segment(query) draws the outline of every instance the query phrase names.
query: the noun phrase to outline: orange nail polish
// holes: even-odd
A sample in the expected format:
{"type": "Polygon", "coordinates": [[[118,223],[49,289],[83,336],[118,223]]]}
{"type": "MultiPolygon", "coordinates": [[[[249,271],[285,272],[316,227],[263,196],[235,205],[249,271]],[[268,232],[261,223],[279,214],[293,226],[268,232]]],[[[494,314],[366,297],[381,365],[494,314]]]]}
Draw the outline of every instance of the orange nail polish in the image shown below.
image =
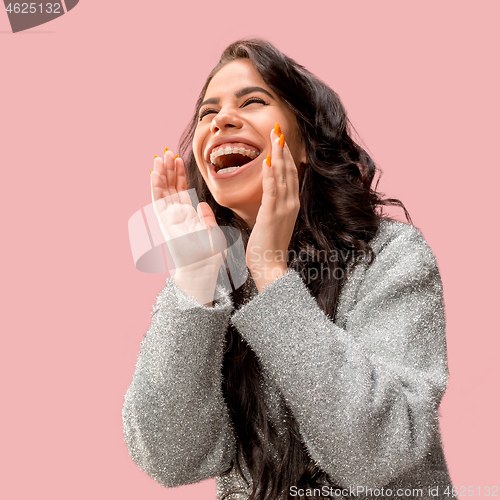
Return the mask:
{"type": "Polygon", "coordinates": [[[150,175],[151,175],[152,171],[153,170],[149,170],[150,175]]]}
{"type": "Polygon", "coordinates": [[[281,136],[281,131],[280,126],[277,122],[275,125],[274,131],[275,133],[278,137],[281,136]]]}
{"type": "Polygon", "coordinates": [[[155,159],[159,156],[157,155],[155,155],[154,158],[155,159]]]}
{"type": "Polygon", "coordinates": [[[167,146],[165,149],[164,147],[164,154],[169,150],[167,146]]]}
{"type": "Polygon", "coordinates": [[[174,159],[180,158],[179,157],[179,155],[175,155],[174,159]]]}
{"type": "Polygon", "coordinates": [[[269,155],[267,155],[267,157],[266,161],[268,166],[271,167],[271,156],[269,155]]]}
{"type": "Polygon", "coordinates": [[[281,133],[279,141],[279,144],[283,149],[285,141],[284,139],[284,135],[282,134],[281,133]]]}

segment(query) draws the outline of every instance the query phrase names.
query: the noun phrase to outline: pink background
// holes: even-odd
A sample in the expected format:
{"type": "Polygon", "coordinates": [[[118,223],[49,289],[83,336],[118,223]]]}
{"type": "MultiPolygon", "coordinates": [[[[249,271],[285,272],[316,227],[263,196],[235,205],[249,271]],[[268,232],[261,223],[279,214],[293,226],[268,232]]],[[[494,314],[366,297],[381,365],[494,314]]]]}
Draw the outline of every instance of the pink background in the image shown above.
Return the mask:
{"type": "Polygon", "coordinates": [[[264,36],[338,91],[361,138],[384,174],[378,187],[386,194],[401,199],[436,254],[444,283],[451,380],[441,408],[441,425],[446,456],[455,486],[500,486],[498,411],[498,303],[497,226],[499,79],[498,61],[500,4],[495,1],[329,1],[287,3],[275,1],[178,3],[81,0],[74,10],[50,23],[13,35],[5,11],[0,8],[0,157],[3,240],[2,251],[2,437],[0,497],[8,499],[215,499],[215,481],[168,490],[155,483],[130,460],[122,435],[121,416],[123,396],[131,380],[141,340],[149,325],[151,308],[166,277],[140,273],[134,268],[127,232],[128,217],[150,202],[148,171],[165,146],[176,151],[179,138],[192,113],[198,92],[224,47],[239,37],[264,36]]]}

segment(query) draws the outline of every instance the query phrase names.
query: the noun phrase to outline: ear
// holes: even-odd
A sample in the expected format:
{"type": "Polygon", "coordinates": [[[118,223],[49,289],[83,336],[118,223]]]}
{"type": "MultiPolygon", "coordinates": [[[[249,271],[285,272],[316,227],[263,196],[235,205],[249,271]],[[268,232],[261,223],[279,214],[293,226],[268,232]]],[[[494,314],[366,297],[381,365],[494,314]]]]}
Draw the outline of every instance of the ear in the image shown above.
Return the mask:
{"type": "Polygon", "coordinates": [[[305,151],[305,147],[304,146],[302,151],[301,149],[300,159],[300,163],[302,164],[306,164],[307,163],[307,159],[305,151]]]}

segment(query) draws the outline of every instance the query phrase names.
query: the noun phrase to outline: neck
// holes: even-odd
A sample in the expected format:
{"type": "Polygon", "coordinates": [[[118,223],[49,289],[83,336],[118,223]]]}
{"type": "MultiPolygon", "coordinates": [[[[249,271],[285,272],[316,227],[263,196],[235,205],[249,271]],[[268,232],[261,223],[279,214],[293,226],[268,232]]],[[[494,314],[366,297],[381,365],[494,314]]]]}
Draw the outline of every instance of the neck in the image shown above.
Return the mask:
{"type": "Polygon", "coordinates": [[[243,209],[231,209],[236,218],[245,224],[248,228],[253,229],[255,224],[258,211],[247,210],[243,209]]]}

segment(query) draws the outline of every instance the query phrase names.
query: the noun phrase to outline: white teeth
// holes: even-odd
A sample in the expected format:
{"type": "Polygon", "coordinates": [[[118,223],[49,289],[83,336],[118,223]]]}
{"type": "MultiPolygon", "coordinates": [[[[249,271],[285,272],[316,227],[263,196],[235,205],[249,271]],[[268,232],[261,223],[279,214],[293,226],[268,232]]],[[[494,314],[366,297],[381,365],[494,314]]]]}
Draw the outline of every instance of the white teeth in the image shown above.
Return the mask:
{"type": "Polygon", "coordinates": [[[210,154],[210,160],[213,165],[215,160],[215,159],[220,156],[227,154],[241,154],[247,156],[251,158],[255,158],[260,155],[260,152],[257,152],[240,147],[241,148],[232,148],[228,146],[228,147],[220,149],[217,151],[210,154]]]}
{"type": "Polygon", "coordinates": [[[237,166],[234,166],[236,167],[230,167],[224,168],[220,170],[217,171],[217,174],[225,173],[227,172],[231,172],[241,167],[237,166]]]}

